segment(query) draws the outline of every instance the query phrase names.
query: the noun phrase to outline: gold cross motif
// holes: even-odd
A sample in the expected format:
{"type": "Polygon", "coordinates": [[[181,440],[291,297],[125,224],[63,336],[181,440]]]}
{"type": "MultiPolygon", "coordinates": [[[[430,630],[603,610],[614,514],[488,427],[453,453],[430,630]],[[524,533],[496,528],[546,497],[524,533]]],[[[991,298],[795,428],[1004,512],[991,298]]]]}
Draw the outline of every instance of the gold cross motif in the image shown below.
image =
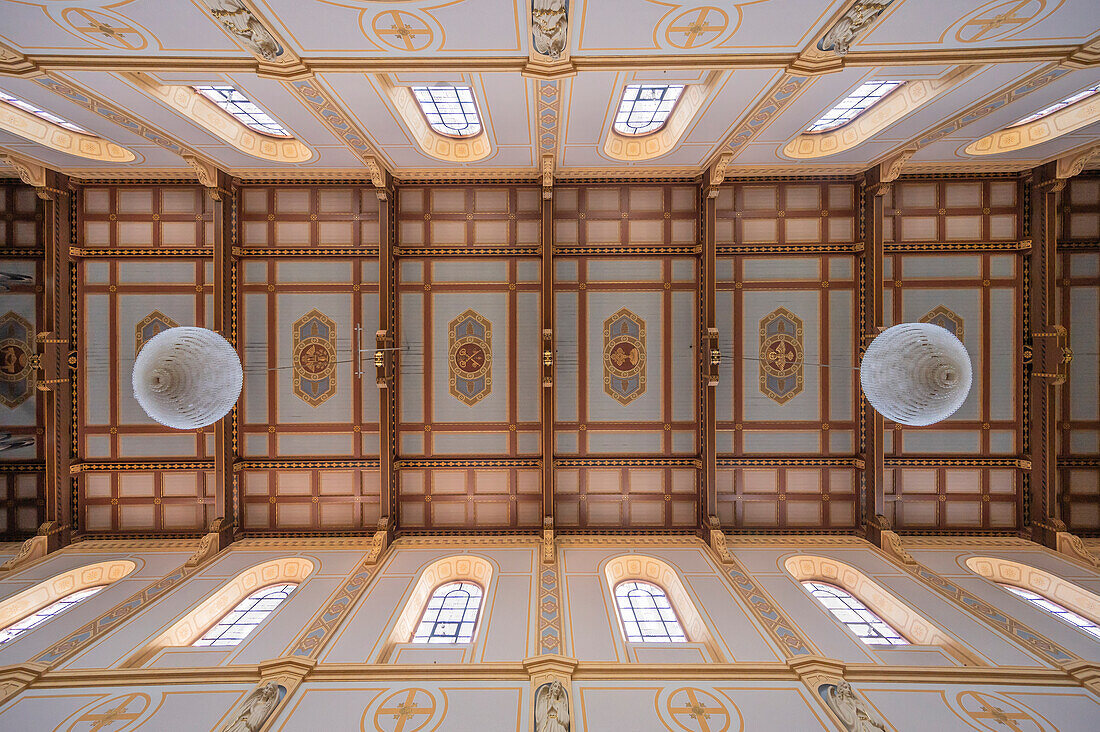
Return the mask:
{"type": "MultiPolygon", "coordinates": [[[[404,732],[406,722],[417,716],[426,715],[430,716],[434,711],[433,707],[419,708],[414,700],[419,690],[409,689],[404,702],[398,702],[397,706],[379,708],[375,717],[393,714],[393,718],[397,720],[397,725],[392,732],[404,732]]],[[[415,726],[413,730],[420,728],[415,726]]]]}
{"type": "Polygon", "coordinates": [[[132,694],[119,700],[118,706],[107,710],[102,713],[89,713],[80,718],[77,722],[91,722],[93,726],[89,727],[89,732],[100,732],[117,721],[121,721],[125,723],[135,720],[144,712],[144,707],[135,712],[128,712],[127,707],[138,695],[132,694]]]}
{"type": "MultiPolygon", "coordinates": [[[[1033,19],[1043,9],[1041,4],[1037,12],[1027,17],[1017,17],[1016,12],[1032,3],[1032,0],[1020,0],[1010,9],[991,17],[979,18],[974,18],[966,22],[958,32],[958,39],[967,42],[976,42],[997,29],[1007,25],[1021,25],[1033,19]],[[963,37],[963,31],[972,26],[978,27],[969,37],[963,37]]],[[[1001,4],[998,8],[1005,6],[1001,4]]]]}
{"type": "MultiPolygon", "coordinates": [[[[687,25],[670,25],[666,32],[666,36],[672,44],[681,48],[692,48],[698,45],[703,45],[714,38],[699,39],[709,33],[721,33],[727,26],[729,21],[725,17],[719,18],[717,26],[707,24],[708,17],[712,11],[716,11],[721,15],[725,16],[719,8],[708,7],[698,8],[698,15],[693,19],[687,20],[687,25]],[[681,42],[673,41],[671,35],[675,33],[683,33],[687,37],[681,42]]],[[[689,11],[676,18],[672,23],[676,23],[693,11],[689,11]]]]}
{"type": "Polygon", "coordinates": [[[408,15],[412,21],[421,23],[421,27],[415,27],[404,20],[405,13],[395,10],[391,10],[380,14],[374,18],[373,25],[376,32],[382,39],[390,45],[399,48],[403,45],[405,51],[415,51],[420,50],[428,46],[432,38],[432,31],[415,16],[408,15]],[[426,36],[426,40],[422,43],[417,43],[417,36],[426,36]],[[385,36],[393,36],[393,41],[386,40],[385,36]],[[386,15],[390,17],[387,25],[386,15]]]}
{"type": "Polygon", "coordinates": [[[672,706],[670,701],[668,711],[674,716],[678,714],[688,714],[691,719],[695,720],[698,724],[700,732],[718,732],[726,726],[721,726],[717,729],[712,729],[710,720],[713,714],[723,715],[723,720],[728,713],[723,707],[708,707],[696,697],[696,689],[686,689],[687,702],[686,706],[672,706]]]}
{"type": "Polygon", "coordinates": [[[1023,732],[1023,729],[1016,724],[1016,720],[1022,720],[1033,721],[1029,715],[1021,712],[1008,712],[994,705],[981,701],[982,712],[970,712],[971,716],[976,719],[989,719],[1007,727],[1015,732],[1023,732]]]}
{"type": "Polygon", "coordinates": [[[100,35],[124,48],[131,50],[138,50],[146,47],[146,41],[139,31],[132,27],[127,25],[112,26],[106,16],[98,17],[94,12],[80,8],[73,8],[66,11],[63,15],[66,21],[70,23],[74,29],[88,35],[100,35]],[[87,25],[78,25],[79,20],[69,18],[70,13],[79,16],[87,25]],[[138,42],[132,42],[126,37],[132,34],[138,36],[138,42]]]}

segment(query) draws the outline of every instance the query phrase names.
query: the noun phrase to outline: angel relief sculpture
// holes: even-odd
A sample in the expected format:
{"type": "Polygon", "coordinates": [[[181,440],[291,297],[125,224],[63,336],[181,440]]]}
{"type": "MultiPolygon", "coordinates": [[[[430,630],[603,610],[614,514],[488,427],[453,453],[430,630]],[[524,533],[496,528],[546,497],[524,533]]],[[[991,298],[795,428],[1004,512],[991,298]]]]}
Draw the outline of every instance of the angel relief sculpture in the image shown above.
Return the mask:
{"type": "Polygon", "coordinates": [[[532,0],[532,38],[535,49],[539,54],[556,59],[560,57],[565,47],[567,32],[567,24],[568,0],[532,0]]]}
{"type": "Polygon", "coordinates": [[[283,693],[282,687],[275,681],[269,681],[251,692],[234,712],[233,721],[223,727],[222,732],[258,732],[276,707],[283,693]]]}
{"type": "Polygon", "coordinates": [[[542,685],[536,690],[535,699],[535,732],[570,732],[570,720],[568,695],[561,682],[556,680],[542,685]]]}

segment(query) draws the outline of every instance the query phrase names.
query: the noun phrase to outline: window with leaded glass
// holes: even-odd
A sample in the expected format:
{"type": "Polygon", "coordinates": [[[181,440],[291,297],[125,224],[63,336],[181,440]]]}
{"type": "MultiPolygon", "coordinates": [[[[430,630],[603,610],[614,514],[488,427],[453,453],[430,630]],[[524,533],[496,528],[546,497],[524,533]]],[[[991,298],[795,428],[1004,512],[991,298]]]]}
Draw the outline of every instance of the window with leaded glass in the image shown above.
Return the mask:
{"type": "Polygon", "coordinates": [[[687,639],[680,622],[664,590],[655,584],[639,581],[625,581],[615,587],[616,604],[627,642],[658,643],[687,642],[687,639]]]}
{"type": "Polygon", "coordinates": [[[1100,639],[1100,628],[1097,624],[1082,616],[1045,597],[1026,589],[1010,585],[998,583],[1001,587],[1042,610],[1099,639],[1100,639]]]}
{"type": "Polygon", "coordinates": [[[0,89],[0,101],[8,104],[68,130],[82,134],[96,136],[87,130],[49,111],[0,89]]]}
{"type": "Polygon", "coordinates": [[[246,96],[234,87],[229,85],[202,85],[193,87],[198,92],[213,102],[223,110],[251,129],[264,134],[281,137],[291,137],[286,129],[246,96]]]}
{"type": "Polygon", "coordinates": [[[94,595],[105,588],[105,586],[97,586],[83,589],[70,594],[0,630],[0,644],[7,642],[30,630],[46,621],[94,595]]]}
{"type": "Polygon", "coordinates": [[[194,642],[192,646],[234,646],[239,644],[265,620],[296,588],[297,584],[280,584],[263,588],[253,593],[223,617],[200,638],[194,642]]]}
{"type": "Polygon", "coordinates": [[[473,91],[470,86],[435,85],[437,86],[412,86],[412,92],[430,126],[438,133],[453,137],[470,137],[480,133],[482,126],[473,91]]]}
{"type": "Polygon", "coordinates": [[[1071,105],[1088,98],[1100,92],[1100,83],[1097,83],[1060,101],[1043,108],[1021,119],[1009,126],[1013,127],[1036,121],[1051,114],[1071,105]]]}
{"type": "Polygon", "coordinates": [[[820,582],[804,581],[803,586],[838,620],[865,643],[869,645],[908,645],[908,641],[855,597],[841,588],[820,582]]]}
{"type": "Polygon", "coordinates": [[[482,588],[476,584],[468,582],[455,582],[442,585],[435,590],[426,607],[412,639],[413,643],[449,644],[468,643],[472,641],[479,615],[483,594],[482,588]]]}
{"type": "Polygon", "coordinates": [[[871,81],[861,85],[852,93],[826,112],[805,130],[812,133],[830,131],[850,122],[882,99],[905,82],[899,81],[871,81]]]}
{"type": "Polygon", "coordinates": [[[636,136],[650,134],[658,131],[664,126],[685,86],[674,84],[631,84],[626,86],[620,101],[613,129],[620,134],[636,136]]]}

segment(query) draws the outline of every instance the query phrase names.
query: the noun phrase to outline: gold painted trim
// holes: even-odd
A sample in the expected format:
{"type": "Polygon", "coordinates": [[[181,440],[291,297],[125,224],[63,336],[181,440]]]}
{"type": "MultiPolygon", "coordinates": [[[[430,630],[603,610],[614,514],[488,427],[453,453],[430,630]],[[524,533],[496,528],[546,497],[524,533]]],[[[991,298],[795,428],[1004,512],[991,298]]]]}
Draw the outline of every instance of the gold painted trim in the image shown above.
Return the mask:
{"type": "Polygon", "coordinates": [[[35,585],[3,601],[0,605],[0,628],[5,628],[73,593],[92,587],[109,585],[133,572],[138,566],[131,560],[112,560],[81,566],[54,576],[35,585]]]}
{"type": "Polygon", "coordinates": [[[958,66],[941,79],[907,81],[849,122],[837,128],[820,133],[802,132],[783,148],[782,154],[786,157],[798,160],[819,158],[834,155],[851,149],[869,140],[878,133],[942,94],[952,89],[978,71],[979,66],[958,66]]]}
{"type": "Polygon", "coordinates": [[[0,102],[0,129],[51,149],[81,158],[114,163],[127,163],[136,160],[136,155],[127,149],[101,137],[76,132],[65,128],[4,102],[0,102]]]}
{"type": "Polygon", "coordinates": [[[977,156],[1001,154],[1020,150],[1052,140],[1100,120],[1100,94],[1096,94],[1030,123],[1004,128],[967,145],[964,149],[965,154],[977,156]]]}
{"type": "Polygon", "coordinates": [[[188,86],[161,84],[146,73],[122,72],[121,76],[158,101],[224,141],[243,153],[272,162],[295,164],[305,162],[313,158],[314,153],[308,146],[293,137],[281,138],[258,133],[245,125],[200,93],[188,86]]]}
{"type": "Polygon", "coordinates": [[[968,558],[965,563],[970,570],[991,582],[1019,587],[1043,596],[1082,616],[1095,623],[1100,624],[1100,596],[1077,585],[1043,570],[1017,562],[996,557],[981,556],[968,558]]]}

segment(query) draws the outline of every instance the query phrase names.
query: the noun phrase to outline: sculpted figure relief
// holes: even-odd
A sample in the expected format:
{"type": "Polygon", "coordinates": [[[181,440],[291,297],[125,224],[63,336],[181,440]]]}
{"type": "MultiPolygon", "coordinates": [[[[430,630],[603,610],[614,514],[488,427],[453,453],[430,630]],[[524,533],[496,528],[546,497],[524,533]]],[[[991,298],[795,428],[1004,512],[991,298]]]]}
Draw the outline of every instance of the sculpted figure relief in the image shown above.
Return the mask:
{"type": "Polygon", "coordinates": [[[283,52],[283,48],[241,0],[204,0],[212,15],[222,23],[225,28],[235,35],[256,54],[268,61],[275,61],[283,52]]]}
{"type": "Polygon", "coordinates": [[[240,705],[232,722],[223,728],[222,732],[258,732],[278,704],[280,697],[280,688],[276,681],[270,681],[251,692],[240,705]]]}
{"type": "Polygon", "coordinates": [[[566,39],[568,0],[532,0],[532,32],[534,46],[538,53],[556,59],[560,56],[565,47],[566,39]]]}
{"type": "Polygon", "coordinates": [[[554,681],[538,687],[535,698],[535,732],[569,732],[570,728],[569,705],[567,692],[560,681],[554,681]]]}
{"type": "Polygon", "coordinates": [[[877,2],[870,0],[859,0],[826,34],[818,45],[821,50],[826,51],[832,50],[839,56],[843,56],[848,53],[850,45],[857,35],[874,21],[893,0],[888,0],[877,2]]]}
{"type": "Polygon", "coordinates": [[[858,697],[848,682],[842,681],[836,685],[829,684],[821,686],[820,691],[829,706],[837,715],[850,732],[888,732],[885,724],[872,716],[865,701],[858,697]]]}

